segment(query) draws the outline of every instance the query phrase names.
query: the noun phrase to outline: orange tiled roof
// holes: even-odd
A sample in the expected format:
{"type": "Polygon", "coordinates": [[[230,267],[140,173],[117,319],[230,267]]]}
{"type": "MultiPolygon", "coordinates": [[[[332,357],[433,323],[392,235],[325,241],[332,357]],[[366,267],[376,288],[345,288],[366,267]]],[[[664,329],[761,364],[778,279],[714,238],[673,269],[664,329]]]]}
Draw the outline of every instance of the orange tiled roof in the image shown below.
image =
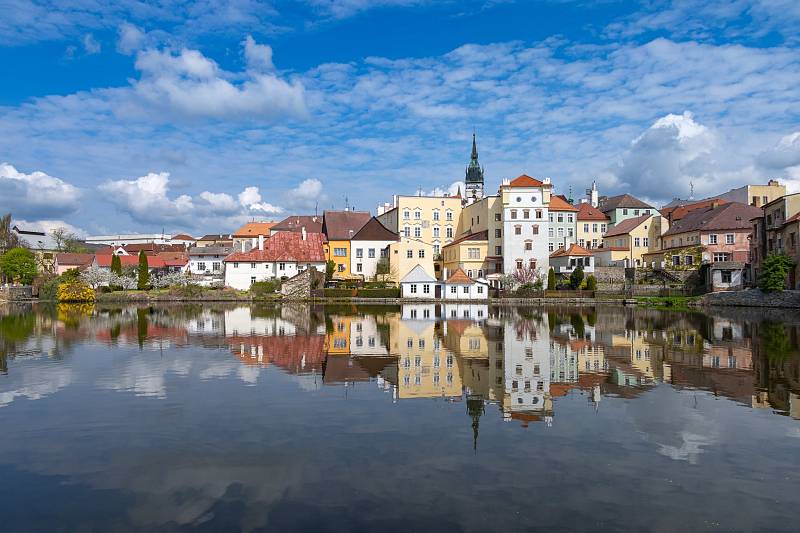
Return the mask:
{"type": "Polygon", "coordinates": [[[457,268],[449,277],[446,282],[452,284],[471,284],[475,282],[466,275],[466,274],[461,268],[457,268]]]}
{"type": "Polygon", "coordinates": [[[269,236],[271,228],[277,224],[274,222],[248,222],[234,233],[233,236],[238,238],[255,237],[260,235],[269,236]]]}
{"type": "Polygon", "coordinates": [[[508,187],[540,187],[546,184],[539,180],[524,174],[510,181],[508,187]]]}
{"type": "Polygon", "coordinates": [[[592,256],[592,253],[587,249],[576,244],[572,244],[569,248],[565,249],[564,248],[560,248],[552,253],[549,257],[572,256],[592,256]]]}
{"type": "Polygon", "coordinates": [[[550,199],[549,209],[557,211],[578,211],[578,209],[566,201],[558,195],[552,195],[550,199]]]}
{"type": "Polygon", "coordinates": [[[577,220],[593,220],[606,222],[610,220],[609,217],[599,210],[588,203],[584,202],[579,204],[578,209],[577,220]]]}

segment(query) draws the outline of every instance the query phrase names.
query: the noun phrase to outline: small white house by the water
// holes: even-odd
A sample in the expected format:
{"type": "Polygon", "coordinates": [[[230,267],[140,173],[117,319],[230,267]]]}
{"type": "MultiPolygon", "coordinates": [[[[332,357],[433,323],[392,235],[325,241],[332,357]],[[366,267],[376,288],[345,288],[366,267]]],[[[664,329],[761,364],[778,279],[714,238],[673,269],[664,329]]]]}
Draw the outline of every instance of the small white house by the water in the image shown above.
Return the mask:
{"type": "Polygon", "coordinates": [[[442,284],[431,275],[420,265],[416,265],[408,274],[401,279],[400,283],[401,293],[401,297],[406,298],[429,299],[437,299],[441,298],[442,288],[442,284]]]}
{"type": "Polygon", "coordinates": [[[489,285],[487,281],[471,279],[461,268],[457,268],[448,278],[444,283],[443,298],[449,300],[477,300],[489,298],[489,285]]]}

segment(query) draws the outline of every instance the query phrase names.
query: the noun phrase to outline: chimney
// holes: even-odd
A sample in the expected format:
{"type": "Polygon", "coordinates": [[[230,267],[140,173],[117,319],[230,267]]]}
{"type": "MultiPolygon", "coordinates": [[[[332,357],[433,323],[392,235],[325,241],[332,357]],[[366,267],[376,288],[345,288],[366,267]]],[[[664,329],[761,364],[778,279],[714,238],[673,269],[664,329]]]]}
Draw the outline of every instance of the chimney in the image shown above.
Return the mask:
{"type": "Polygon", "coordinates": [[[264,249],[264,235],[259,235],[258,238],[258,244],[259,250],[263,251],[264,249]]]}
{"type": "Polygon", "coordinates": [[[307,239],[307,232],[305,227],[304,225],[301,229],[302,239],[304,241],[308,240],[307,239]]]}
{"type": "Polygon", "coordinates": [[[247,241],[243,240],[241,242],[241,249],[242,253],[246,252],[246,242],[247,241]]]}

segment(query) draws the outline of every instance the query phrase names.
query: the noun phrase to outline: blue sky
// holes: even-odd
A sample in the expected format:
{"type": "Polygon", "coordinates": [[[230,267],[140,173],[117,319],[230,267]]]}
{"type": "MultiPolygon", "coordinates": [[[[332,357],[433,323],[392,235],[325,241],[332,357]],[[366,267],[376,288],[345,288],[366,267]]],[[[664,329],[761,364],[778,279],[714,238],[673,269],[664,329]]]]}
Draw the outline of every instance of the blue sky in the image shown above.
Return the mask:
{"type": "Polygon", "coordinates": [[[87,234],[158,230],[208,233],[232,230],[248,218],[279,219],[288,214],[344,207],[345,198],[357,208],[372,210],[392,194],[452,190],[462,180],[474,127],[489,188],[522,173],[553,179],[558,192],[578,194],[596,179],[603,194],[629,192],[657,204],[688,195],[691,182],[698,197],[778,177],[793,190],[800,190],[800,3],[792,0],[707,0],[616,2],[486,0],[461,2],[414,0],[195,1],[121,2],[0,0],[0,209],[35,227],[65,226],[87,234]]]}

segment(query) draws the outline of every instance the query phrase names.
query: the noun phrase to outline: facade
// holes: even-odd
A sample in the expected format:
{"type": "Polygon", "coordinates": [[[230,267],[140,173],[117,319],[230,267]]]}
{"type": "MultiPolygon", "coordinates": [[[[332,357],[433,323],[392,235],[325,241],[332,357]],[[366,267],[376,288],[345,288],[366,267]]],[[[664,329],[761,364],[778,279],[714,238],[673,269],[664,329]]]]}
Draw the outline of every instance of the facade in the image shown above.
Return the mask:
{"type": "Polygon", "coordinates": [[[373,216],[353,237],[350,242],[351,248],[351,261],[350,270],[354,275],[366,280],[376,279],[379,264],[385,263],[386,267],[383,271],[387,271],[379,277],[389,279],[391,272],[389,260],[390,245],[398,241],[399,236],[386,228],[373,216]]]}
{"type": "Polygon", "coordinates": [[[187,270],[188,266],[188,254],[184,252],[161,252],[156,255],[163,261],[168,272],[183,272],[187,270]]]}
{"type": "Polygon", "coordinates": [[[766,185],[746,185],[729,191],[713,198],[719,199],[751,205],[755,207],[762,207],[786,195],[786,187],[775,180],[769,180],[766,185]]]}
{"type": "Polygon", "coordinates": [[[464,300],[489,299],[489,286],[487,281],[471,279],[462,269],[458,268],[447,279],[443,284],[442,293],[443,297],[448,300],[464,300]]]}
{"type": "MultiPolygon", "coordinates": [[[[469,203],[463,207],[457,229],[457,241],[461,241],[473,235],[486,235],[486,252],[481,251],[481,256],[483,275],[494,284],[503,273],[503,249],[504,245],[503,222],[503,207],[500,195],[485,196],[481,200],[469,203]]],[[[453,270],[453,255],[449,261],[443,252],[444,267],[451,271],[453,270]]],[[[471,261],[467,261],[463,267],[469,275],[471,261]]],[[[463,250],[458,255],[464,259],[463,250]]],[[[471,268],[475,270],[474,263],[471,268]]]]}
{"type": "Polygon", "coordinates": [[[437,265],[434,261],[435,254],[432,245],[419,239],[401,237],[399,241],[390,244],[389,249],[390,274],[388,280],[398,282],[415,267],[419,266],[432,277],[435,277],[437,272],[437,265]],[[401,277],[400,273],[404,273],[401,277]]]}
{"type": "Polygon", "coordinates": [[[368,212],[348,211],[324,211],[323,216],[323,232],[327,238],[326,253],[326,259],[335,262],[333,279],[350,279],[358,277],[351,270],[352,257],[351,240],[360,229],[372,218],[368,212]]]}
{"type": "Polygon", "coordinates": [[[653,267],[683,270],[688,269],[697,269],[702,263],[722,263],[726,262],[749,263],[752,228],[751,220],[762,212],[759,208],[736,202],[722,204],[713,203],[705,207],[695,208],[673,223],[659,239],[657,249],[645,255],[644,262],[653,267]]]}
{"type": "Polygon", "coordinates": [[[233,246],[233,234],[208,234],[198,238],[193,245],[197,247],[214,246],[233,246]]]}
{"type": "Polygon", "coordinates": [[[94,254],[86,253],[70,253],[62,252],[55,254],[54,271],[55,275],[62,275],[68,270],[77,268],[78,269],[82,269],[91,265],[94,260],[94,254]]]}
{"type": "MultiPolygon", "coordinates": [[[[385,205],[379,208],[377,217],[380,222],[391,231],[399,234],[401,241],[405,239],[415,239],[431,246],[435,256],[439,255],[443,246],[455,240],[462,209],[462,199],[458,197],[442,196],[395,196],[393,206],[385,205]]],[[[403,277],[407,272],[400,271],[398,276],[403,277]]]]}
{"type": "Polygon", "coordinates": [[[488,259],[488,229],[480,232],[464,236],[445,246],[442,251],[443,270],[443,276],[447,278],[447,273],[454,272],[460,269],[464,271],[469,278],[483,278],[493,271],[493,267],[496,263],[488,259]]]}
{"type": "Polygon", "coordinates": [[[589,249],[597,248],[603,244],[602,237],[607,231],[610,220],[608,216],[588,202],[584,202],[577,206],[576,221],[576,241],[579,246],[589,249]]]}
{"type": "Polygon", "coordinates": [[[472,149],[470,162],[465,171],[465,198],[468,200],[481,200],[484,196],[484,169],[480,165],[478,159],[478,153],[476,143],[476,137],[473,133],[472,149]]]}
{"type": "Polygon", "coordinates": [[[16,235],[19,241],[33,253],[38,267],[41,271],[48,272],[54,272],[55,266],[55,254],[59,251],[57,244],[53,238],[44,232],[22,229],[15,225],[11,229],[16,235]]]}
{"type": "Polygon", "coordinates": [[[548,211],[551,195],[551,185],[548,179],[541,181],[525,175],[510,181],[505,180],[500,189],[502,208],[501,218],[503,223],[502,233],[503,237],[503,272],[507,274],[524,269],[541,269],[545,271],[549,268],[548,233],[548,211]]]}
{"type": "Polygon", "coordinates": [[[245,224],[233,233],[233,247],[236,251],[245,252],[255,248],[258,244],[259,237],[269,237],[271,234],[271,229],[275,226],[275,222],[257,222],[253,221],[245,224]]]}
{"type": "Polygon", "coordinates": [[[562,196],[556,195],[552,195],[550,199],[550,203],[548,207],[548,252],[552,252],[561,248],[567,248],[572,244],[576,242],[576,217],[578,209],[572,205],[562,196]]]}
{"type": "Polygon", "coordinates": [[[96,244],[114,246],[124,246],[130,244],[145,244],[149,243],[162,244],[182,244],[186,241],[179,235],[177,241],[173,241],[172,235],[160,234],[130,234],[108,235],[102,235],[86,237],[85,242],[91,244],[96,244]]]}
{"type": "Polygon", "coordinates": [[[579,265],[587,275],[594,272],[594,257],[590,251],[576,244],[572,244],[569,248],[561,248],[557,250],[550,255],[550,265],[556,274],[570,275],[579,265]]]}
{"type": "Polygon", "coordinates": [[[598,209],[606,215],[609,219],[609,228],[626,220],[657,213],[656,209],[648,204],[628,194],[625,194],[612,197],[600,197],[598,209]]]}
{"type": "Polygon", "coordinates": [[[638,267],[644,266],[644,254],[658,249],[658,239],[668,228],[667,222],[659,215],[649,215],[645,214],[635,218],[626,219],[609,229],[603,239],[603,247],[611,252],[609,261],[600,249],[595,252],[596,266],[615,266],[638,267]],[[618,253],[624,250],[625,254],[618,253]],[[616,258],[613,252],[617,252],[616,258]]]}
{"type": "Polygon", "coordinates": [[[740,290],[744,288],[748,282],[747,275],[747,263],[732,261],[725,261],[727,262],[711,263],[706,271],[706,278],[705,283],[707,290],[713,292],[731,290],[740,290]]]}
{"type": "Polygon", "coordinates": [[[400,281],[401,297],[405,298],[428,299],[439,299],[442,295],[442,284],[434,277],[426,271],[421,265],[417,265],[405,276],[400,281]]]}
{"type": "Polygon", "coordinates": [[[189,274],[199,277],[206,278],[210,281],[222,281],[224,277],[225,266],[224,259],[233,252],[233,247],[227,246],[207,246],[203,247],[193,247],[188,250],[188,262],[186,266],[186,270],[189,274]]]}
{"type": "Polygon", "coordinates": [[[224,259],[224,285],[240,290],[248,290],[253,283],[278,278],[290,278],[309,268],[314,268],[323,273],[325,269],[324,234],[315,233],[279,232],[267,239],[260,238],[258,247],[246,252],[235,252],[224,259]]]}
{"type": "Polygon", "coordinates": [[[798,223],[800,212],[800,192],[779,198],[762,206],[762,212],[752,219],[753,231],[750,249],[751,269],[751,280],[758,280],[762,262],[770,253],[786,253],[795,260],[795,265],[790,273],[787,283],[787,288],[797,288],[800,284],[800,263],[798,253],[798,240],[800,236],[798,229],[798,223]]]}
{"type": "Polygon", "coordinates": [[[521,318],[514,321],[508,321],[503,324],[504,382],[504,392],[502,407],[505,421],[518,420],[526,424],[552,415],[552,403],[550,395],[550,357],[549,338],[539,336],[539,332],[546,332],[547,328],[537,331],[536,327],[526,327],[525,320],[521,318]]]}

